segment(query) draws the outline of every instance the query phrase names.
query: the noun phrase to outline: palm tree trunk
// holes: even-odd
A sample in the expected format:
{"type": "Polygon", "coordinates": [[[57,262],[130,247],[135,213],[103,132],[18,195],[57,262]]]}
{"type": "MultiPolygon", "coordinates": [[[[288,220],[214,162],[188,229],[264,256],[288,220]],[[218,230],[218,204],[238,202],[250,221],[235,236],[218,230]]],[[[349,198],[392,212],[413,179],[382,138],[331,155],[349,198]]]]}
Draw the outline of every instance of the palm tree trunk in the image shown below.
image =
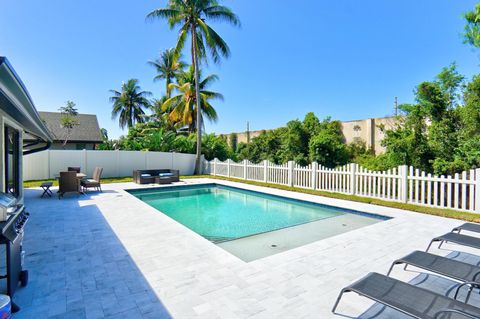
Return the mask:
{"type": "Polygon", "coordinates": [[[167,99],[171,98],[171,93],[169,87],[169,86],[171,82],[171,81],[170,77],[167,77],[166,80],[166,95],[167,99]]]}
{"type": "Polygon", "coordinates": [[[196,107],[196,122],[197,138],[196,153],[195,166],[195,170],[194,174],[201,174],[201,144],[202,138],[201,140],[202,131],[201,133],[202,121],[200,105],[199,81],[198,62],[197,50],[196,45],[196,28],[194,24],[192,24],[192,58],[194,67],[195,85],[196,107]]]}

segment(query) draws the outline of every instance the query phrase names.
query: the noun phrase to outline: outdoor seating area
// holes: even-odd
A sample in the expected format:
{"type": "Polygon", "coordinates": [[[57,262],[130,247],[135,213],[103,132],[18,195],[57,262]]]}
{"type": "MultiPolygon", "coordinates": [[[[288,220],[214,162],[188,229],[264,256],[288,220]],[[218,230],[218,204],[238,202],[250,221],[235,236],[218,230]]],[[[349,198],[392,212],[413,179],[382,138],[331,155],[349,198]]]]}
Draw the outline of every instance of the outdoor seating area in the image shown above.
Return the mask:
{"type": "Polygon", "coordinates": [[[348,292],[354,292],[361,296],[365,297],[410,316],[417,318],[427,319],[452,318],[452,315],[464,318],[480,318],[480,308],[468,303],[473,290],[480,292],[480,267],[475,265],[428,253],[433,242],[440,242],[439,250],[444,242],[451,242],[480,250],[480,238],[458,233],[462,230],[468,230],[480,234],[480,224],[466,223],[455,228],[449,233],[432,239],[425,252],[415,251],[393,262],[386,276],[378,273],[373,272],[341,290],[331,312],[336,313],[337,308],[344,294],[348,292]],[[453,295],[443,295],[434,291],[412,285],[390,277],[394,266],[404,264],[404,270],[407,270],[407,266],[411,266],[455,280],[460,283],[453,290],[453,295]],[[459,296],[462,289],[468,290],[461,301],[459,296]]]}
{"type": "Polygon", "coordinates": [[[168,184],[179,181],[179,170],[167,169],[150,169],[146,170],[133,170],[133,181],[138,184],[168,184]]]}
{"type": "MultiPolygon", "coordinates": [[[[94,189],[101,192],[101,179],[103,168],[99,167],[95,167],[92,178],[86,178],[87,174],[81,173],[81,167],[68,167],[66,171],[61,172],[55,176],[59,183],[58,196],[60,198],[64,197],[65,193],[76,193],[77,195],[84,194],[90,188],[94,189]]],[[[44,197],[45,194],[51,196],[51,192],[50,187],[53,185],[46,185],[52,183],[43,183],[41,187],[45,190],[41,197],[44,197]]]]}

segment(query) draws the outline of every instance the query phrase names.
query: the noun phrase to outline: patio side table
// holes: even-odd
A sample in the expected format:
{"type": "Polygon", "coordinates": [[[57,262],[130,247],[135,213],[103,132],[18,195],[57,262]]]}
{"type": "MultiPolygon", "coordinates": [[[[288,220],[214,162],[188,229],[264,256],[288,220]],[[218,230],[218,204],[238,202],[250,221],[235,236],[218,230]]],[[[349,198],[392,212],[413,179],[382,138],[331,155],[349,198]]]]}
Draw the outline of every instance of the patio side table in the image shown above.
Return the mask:
{"type": "Polygon", "coordinates": [[[51,190],[50,189],[53,185],[53,183],[51,182],[43,182],[40,187],[43,189],[43,194],[42,192],[41,198],[43,198],[46,194],[49,197],[51,197],[53,194],[51,190]]]}

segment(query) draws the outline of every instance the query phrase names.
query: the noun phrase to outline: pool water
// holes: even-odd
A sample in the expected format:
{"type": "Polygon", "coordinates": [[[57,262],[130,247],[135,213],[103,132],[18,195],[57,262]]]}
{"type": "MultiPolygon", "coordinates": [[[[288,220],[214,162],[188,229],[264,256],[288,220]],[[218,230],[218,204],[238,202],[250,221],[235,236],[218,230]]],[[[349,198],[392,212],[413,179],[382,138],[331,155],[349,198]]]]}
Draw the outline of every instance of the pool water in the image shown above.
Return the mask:
{"type": "Polygon", "coordinates": [[[187,186],[181,186],[139,190],[132,190],[130,193],[171,218],[213,242],[220,243],[235,240],[240,238],[279,230],[317,221],[337,218],[345,227],[348,220],[363,226],[375,223],[386,218],[382,216],[374,215],[303,201],[220,185],[210,184],[209,185],[187,186]]]}

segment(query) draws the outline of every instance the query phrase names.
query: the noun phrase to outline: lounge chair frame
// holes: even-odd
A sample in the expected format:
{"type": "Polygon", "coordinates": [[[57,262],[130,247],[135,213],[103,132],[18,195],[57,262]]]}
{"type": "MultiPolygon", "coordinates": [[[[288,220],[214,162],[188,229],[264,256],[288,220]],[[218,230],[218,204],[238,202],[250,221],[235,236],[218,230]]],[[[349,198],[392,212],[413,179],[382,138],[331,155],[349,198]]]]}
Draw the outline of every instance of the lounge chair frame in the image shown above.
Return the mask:
{"type": "Polygon", "coordinates": [[[456,289],[454,299],[457,299],[459,293],[462,288],[466,286],[468,290],[465,302],[468,303],[471,293],[474,288],[480,289],[480,281],[476,280],[480,277],[480,267],[462,262],[450,259],[446,257],[431,254],[426,252],[418,251],[411,252],[412,253],[394,261],[387,272],[387,276],[389,276],[396,265],[404,264],[404,269],[405,271],[408,265],[412,266],[453,279],[460,282],[460,284],[456,289]],[[473,271],[477,270],[471,278],[467,277],[463,277],[451,271],[446,270],[445,267],[434,267],[436,262],[438,266],[438,262],[449,263],[452,269],[463,267],[471,268],[473,271]],[[429,257],[437,259],[433,264],[422,262],[423,257],[429,257]]]}
{"type": "Polygon", "coordinates": [[[438,248],[440,249],[442,245],[446,242],[450,242],[461,245],[473,248],[480,249],[480,238],[461,234],[452,232],[444,234],[444,235],[433,238],[429,244],[426,250],[427,253],[431,247],[433,243],[438,242],[439,242],[439,244],[438,248]]]}
{"type": "Polygon", "coordinates": [[[454,313],[462,315],[468,318],[478,319],[480,314],[480,308],[475,307],[454,299],[449,298],[425,289],[411,285],[389,277],[375,273],[371,273],[366,276],[341,290],[341,291],[332,309],[334,314],[344,294],[348,292],[354,292],[361,296],[391,308],[414,318],[421,319],[430,318],[439,319],[449,314],[454,313]],[[438,300],[447,300],[448,298],[449,303],[460,308],[474,310],[479,314],[476,315],[459,309],[447,308],[440,308],[433,316],[420,316],[408,311],[407,306],[404,308],[392,304],[385,300],[378,298],[367,292],[357,288],[355,286],[365,281],[370,280],[373,276],[382,279],[388,278],[391,282],[425,294],[431,297],[435,297],[438,300]]]}

